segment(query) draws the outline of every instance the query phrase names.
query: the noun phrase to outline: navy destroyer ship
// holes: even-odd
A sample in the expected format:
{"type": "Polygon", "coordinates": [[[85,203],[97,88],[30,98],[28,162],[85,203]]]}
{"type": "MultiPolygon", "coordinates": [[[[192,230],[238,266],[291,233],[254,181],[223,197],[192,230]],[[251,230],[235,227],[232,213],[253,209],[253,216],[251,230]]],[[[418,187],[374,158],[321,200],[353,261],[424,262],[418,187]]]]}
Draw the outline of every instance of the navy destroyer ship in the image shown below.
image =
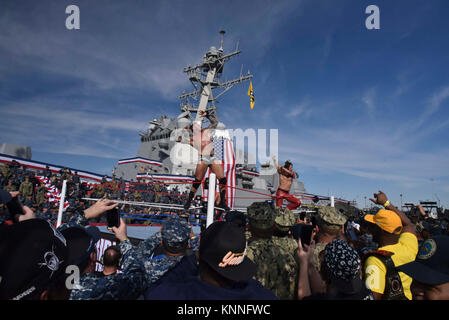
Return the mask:
{"type": "MultiPolygon", "coordinates": [[[[134,182],[142,182],[159,181],[169,183],[175,181],[186,181],[185,185],[176,185],[181,192],[190,189],[189,181],[193,181],[195,172],[196,161],[182,161],[186,159],[174,159],[178,153],[176,148],[180,147],[173,135],[177,128],[177,121],[182,118],[186,118],[192,121],[202,121],[199,111],[206,111],[218,120],[217,99],[227,92],[235,85],[251,79],[254,75],[248,73],[230,81],[221,81],[225,64],[232,57],[241,53],[237,45],[235,51],[228,53],[223,52],[223,39],[224,31],[220,31],[221,36],[219,49],[213,46],[205,53],[200,63],[194,66],[183,68],[193,86],[194,91],[180,95],[180,114],[176,119],[163,115],[150,121],[147,130],[139,133],[141,144],[135,157],[128,158],[119,160],[113,171],[113,175],[124,180],[134,182]],[[197,118],[192,118],[195,113],[197,118]]],[[[235,195],[232,207],[237,208],[245,208],[258,198],[263,199],[263,195],[273,195],[279,184],[279,179],[273,164],[269,162],[256,164],[255,155],[251,154],[244,150],[234,150],[236,155],[240,155],[239,159],[243,160],[235,164],[235,179],[233,185],[235,189],[235,195]]],[[[304,183],[296,178],[292,185],[291,194],[306,194],[304,183]]],[[[220,121],[217,127],[226,132],[227,126],[220,121]]],[[[198,157],[194,153],[193,158],[198,157]]],[[[227,138],[232,140],[232,136],[227,138]]],[[[201,194],[202,190],[197,193],[201,194]]]]}

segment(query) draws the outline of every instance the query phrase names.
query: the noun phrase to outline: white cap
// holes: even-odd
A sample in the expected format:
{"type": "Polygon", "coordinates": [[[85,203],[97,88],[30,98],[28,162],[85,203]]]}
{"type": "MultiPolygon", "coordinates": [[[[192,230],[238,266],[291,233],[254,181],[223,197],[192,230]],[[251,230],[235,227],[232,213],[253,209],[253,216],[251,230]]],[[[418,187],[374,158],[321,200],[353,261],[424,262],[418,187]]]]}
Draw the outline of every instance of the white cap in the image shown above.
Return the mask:
{"type": "Polygon", "coordinates": [[[181,118],[177,120],[177,128],[183,129],[184,128],[189,125],[190,125],[190,120],[189,120],[186,118],[181,118]]]}
{"type": "Polygon", "coordinates": [[[216,129],[219,130],[225,130],[226,128],[225,124],[221,122],[220,121],[217,125],[216,129]]]}

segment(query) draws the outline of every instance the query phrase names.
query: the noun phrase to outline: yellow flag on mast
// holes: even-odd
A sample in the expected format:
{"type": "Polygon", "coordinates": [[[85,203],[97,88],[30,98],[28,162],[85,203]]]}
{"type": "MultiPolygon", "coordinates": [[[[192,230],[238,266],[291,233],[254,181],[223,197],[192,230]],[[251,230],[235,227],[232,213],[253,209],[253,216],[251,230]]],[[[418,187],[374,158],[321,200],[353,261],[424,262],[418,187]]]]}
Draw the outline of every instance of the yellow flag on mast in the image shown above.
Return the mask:
{"type": "Polygon", "coordinates": [[[251,81],[250,84],[248,91],[248,95],[250,98],[250,104],[252,110],[254,108],[255,100],[254,93],[252,83],[251,81]]]}

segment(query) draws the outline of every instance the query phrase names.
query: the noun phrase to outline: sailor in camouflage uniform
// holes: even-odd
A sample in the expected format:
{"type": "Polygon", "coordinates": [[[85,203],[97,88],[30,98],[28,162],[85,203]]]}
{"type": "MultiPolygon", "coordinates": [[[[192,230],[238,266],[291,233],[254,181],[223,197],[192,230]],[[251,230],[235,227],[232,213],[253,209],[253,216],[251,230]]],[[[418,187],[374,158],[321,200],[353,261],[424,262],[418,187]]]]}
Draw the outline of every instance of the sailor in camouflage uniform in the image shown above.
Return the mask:
{"type": "Polygon", "coordinates": [[[98,184],[96,185],[95,185],[92,192],[90,197],[102,198],[105,194],[105,190],[103,186],[104,185],[98,184]]]}
{"type": "Polygon", "coordinates": [[[263,202],[257,202],[248,207],[247,214],[249,221],[249,225],[252,235],[249,241],[247,249],[247,256],[256,264],[258,268],[255,280],[261,282],[264,287],[272,292],[280,299],[294,299],[295,295],[295,282],[298,269],[295,261],[291,254],[274,243],[272,236],[274,229],[274,217],[275,213],[271,204],[263,202]]]}
{"type": "Polygon", "coordinates": [[[137,259],[135,252],[136,248],[132,246],[131,242],[128,239],[119,243],[120,251],[122,255],[122,267],[123,273],[119,273],[103,276],[96,273],[89,273],[82,276],[79,283],[80,289],[73,289],[70,296],[70,300],[135,300],[142,294],[145,288],[144,281],[144,271],[142,262],[137,259]]]}
{"type": "Polygon", "coordinates": [[[39,187],[38,186],[37,191],[36,202],[39,207],[44,201],[44,200],[47,190],[46,185],[45,187],[44,183],[41,183],[39,187]]]}
{"type": "Polygon", "coordinates": [[[133,195],[134,201],[136,201],[141,202],[142,200],[141,192],[140,192],[136,190],[133,195]]]}
{"type": "Polygon", "coordinates": [[[31,182],[29,181],[29,177],[26,177],[24,182],[21,183],[19,188],[19,192],[20,192],[23,199],[25,199],[29,196],[32,196],[33,194],[33,186],[31,182]]]}
{"type": "Polygon", "coordinates": [[[343,227],[347,220],[345,216],[337,211],[334,207],[327,206],[325,207],[320,207],[318,210],[318,215],[317,224],[319,228],[319,232],[317,236],[316,245],[314,250],[312,260],[312,264],[316,267],[317,271],[321,269],[322,256],[321,258],[320,255],[328,243],[332,242],[340,234],[343,227]],[[330,232],[331,234],[327,233],[330,232]]]}
{"type": "Polygon", "coordinates": [[[17,191],[17,187],[14,185],[12,180],[8,180],[8,182],[7,186],[4,187],[4,191],[5,190],[9,192],[12,192],[17,191]]]}
{"type": "MultiPolygon", "coordinates": [[[[122,218],[120,228],[115,228],[117,238],[119,238],[118,233],[121,227],[125,229],[123,239],[121,235],[119,247],[122,255],[122,265],[123,273],[104,276],[94,273],[88,273],[81,276],[78,288],[73,288],[69,300],[122,300],[137,299],[143,292],[145,287],[143,262],[137,258],[136,248],[132,246],[131,242],[126,236],[126,227],[122,218]]],[[[92,206],[82,212],[75,212],[70,216],[69,221],[65,224],[61,225],[58,229],[62,233],[67,229],[73,227],[83,227],[88,225],[88,219],[96,218],[106,211],[117,205],[106,199],[101,199],[92,206]]]]}
{"type": "Polygon", "coordinates": [[[285,207],[275,207],[275,217],[274,221],[277,232],[273,237],[273,242],[281,247],[291,254],[294,258],[296,255],[296,250],[298,249],[298,245],[297,241],[289,236],[289,231],[291,227],[295,224],[296,218],[293,212],[285,207]]]}
{"type": "Polygon", "coordinates": [[[161,187],[160,186],[157,182],[154,186],[154,194],[155,194],[154,198],[154,202],[157,203],[160,201],[160,196],[161,198],[160,191],[161,187]]]}
{"type": "Polygon", "coordinates": [[[3,163],[3,164],[0,168],[2,172],[4,177],[5,177],[5,180],[9,179],[9,178],[11,174],[11,172],[9,166],[8,167],[7,163],[3,163]]]}
{"type": "Polygon", "coordinates": [[[181,219],[177,215],[163,223],[161,230],[149,238],[142,242],[137,247],[137,259],[142,260],[145,270],[145,278],[147,286],[149,286],[158,280],[168,271],[178,264],[184,256],[189,248],[194,251],[198,251],[198,238],[190,240],[191,234],[191,229],[187,222],[181,219]]]}

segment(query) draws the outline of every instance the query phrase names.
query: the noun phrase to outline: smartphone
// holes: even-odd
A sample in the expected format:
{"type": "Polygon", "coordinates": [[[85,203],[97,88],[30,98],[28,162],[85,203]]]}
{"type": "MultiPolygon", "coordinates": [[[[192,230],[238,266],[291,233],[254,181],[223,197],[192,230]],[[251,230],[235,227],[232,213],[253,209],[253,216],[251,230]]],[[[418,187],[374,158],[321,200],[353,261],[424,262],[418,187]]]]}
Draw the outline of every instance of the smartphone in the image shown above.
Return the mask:
{"type": "Polygon", "coordinates": [[[18,196],[14,197],[13,197],[11,201],[9,201],[6,205],[10,214],[10,216],[14,216],[18,214],[20,215],[24,215],[25,213],[23,209],[23,207],[18,198],[18,196]]]}
{"type": "Polygon", "coordinates": [[[310,225],[304,224],[297,224],[292,227],[291,232],[294,238],[297,240],[301,239],[301,243],[303,244],[310,245],[313,229],[314,228],[310,225]]]}
{"type": "Polygon", "coordinates": [[[312,228],[314,229],[316,227],[317,223],[316,217],[314,216],[312,216],[311,219],[312,228]]]}
{"type": "Polygon", "coordinates": [[[117,208],[113,208],[113,209],[106,211],[106,215],[108,228],[117,227],[117,229],[120,225],[120,216],[119,211],[117,208]]]}

